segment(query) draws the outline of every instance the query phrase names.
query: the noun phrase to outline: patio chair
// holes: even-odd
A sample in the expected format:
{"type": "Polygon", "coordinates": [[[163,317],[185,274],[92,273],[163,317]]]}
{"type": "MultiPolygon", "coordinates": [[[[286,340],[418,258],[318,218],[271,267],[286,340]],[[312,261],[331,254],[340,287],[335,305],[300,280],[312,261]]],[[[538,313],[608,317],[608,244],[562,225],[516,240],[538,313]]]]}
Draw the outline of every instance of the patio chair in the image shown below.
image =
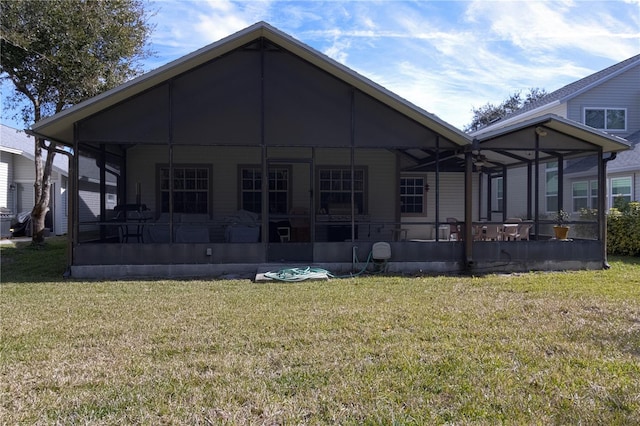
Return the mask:
{"type": "Polygon", "coordinates": [[[501,227],[497,225],[493,224],[488,224],[486,227],[484,238],[485,241],[499,241],[503,238],[502,237],[501,227]]]}
{"type": "Polygon", "coordinates": [[[519,227],[518,232],[518,236],[517,234],[516,240],[525,240],[529,241],[530,239],[530,231],[533,226],[533,224],[529,222],[523,222],[519,227]]]}
{"type": "Polygon", "coordinates": [[[462,241],[463,237],[463,236],[462,232],[460,228],[459,222],[456,218],[450,217],[449,216],[446,220],[449,225],[449,240],[462,241]]]}

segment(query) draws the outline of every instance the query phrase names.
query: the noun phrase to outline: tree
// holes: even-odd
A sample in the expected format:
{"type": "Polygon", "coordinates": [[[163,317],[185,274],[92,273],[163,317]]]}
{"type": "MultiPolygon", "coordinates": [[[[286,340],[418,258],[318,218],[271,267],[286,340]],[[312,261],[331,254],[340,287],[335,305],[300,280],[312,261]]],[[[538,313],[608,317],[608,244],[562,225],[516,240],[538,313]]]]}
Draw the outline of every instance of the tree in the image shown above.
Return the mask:
{"type": "MultiPolygon", "coordinates": [[[[0,77],[13,83],[14,92],[6,97],[6,108],[19,115],[27,126],[79,102],[125,82],[141,72],[140,61],[149,55],[147,41],[152,29],[148,22],[149,17],[142,0],[0,0],[0,77]]],[[[35,203],[31,215],[33,243],[43,243],[45,217],[49,207],[50,178],[56,143],[50,140],[52,149],[43,164],[43,150],[40,138],[35,137],[35,203]]]]}
{"type": "Polygon", "coordinates": [[[488,103],[478,108],[472,108],[473,116],[471,123],[464,127],[464,132],[471,132],[476,131],[540,99],[548,94],[544,89],[536,88],[530,88],[528,94],[527,92],[523,101],[521,91],[515,92],[506,99],[500,105],[495,105],[488,103]]]}

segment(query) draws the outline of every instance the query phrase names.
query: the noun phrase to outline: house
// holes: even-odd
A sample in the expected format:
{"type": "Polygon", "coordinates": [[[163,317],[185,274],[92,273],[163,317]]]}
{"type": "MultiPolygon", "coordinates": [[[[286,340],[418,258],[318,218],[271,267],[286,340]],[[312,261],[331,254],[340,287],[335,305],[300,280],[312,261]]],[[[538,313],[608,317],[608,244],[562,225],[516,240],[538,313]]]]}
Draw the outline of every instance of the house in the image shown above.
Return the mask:
{"type": "MultiPolygon", "coordinates": [[[[630,142],[631,149],[619,153],[607,163],[606,192],[606,209],[613,207],[616,200],[633,201],[640,201],[640,54],[630,58],[565,86],[505,117],[501,120],[475,133],[474,136],[480,136],[490,131],[551,113],[623,138],[630,142]]],[[[570,213],[577,219],[585,219],[591,215],[591,211],[598,208],[598,195],[597,162],[595,158],[586,158],[579,160],[568,160],[563,163],[563,171],[567,178],[562,190],[561,205],[558,204],[559,189],[557,184],[558,162],[550,163],[546,170],[546,178],[542,181],[545,210],[550,213],[562,208],[570,213]]]]}
{"type": "MultiPolygon", "coordinates": [[[[493,174],[521,170],[538,177],[545,164],[559,157],[572,158],[597,157],[629,148],[624,140],[556,116],[544,116],[474,139],[442,120],[262,21],[226,38],[35,124],[30,133],[72,148],[70,209],[73,224],[69,240],[69,274],[74,277],[120,278],[142,276],[215,276],[239,272],[260,272],[296,265],[314,265],[338,273],[360,270],[368,259],[394,273],[599,268],[607,262],[602,227],[593,239],[559,242],[543,234],[544,221],[536,211],[537,186],[522,188],[527,223],[517,224],[511,238],[505,233],[507,216],[495,221],[483,217],[488,194],[482,190],[493,174]]],[[[596,217],[595,224],[605,223],[603,217],[596,217]]]]}
{"type": "MultiPolygon", "coordinates": [[[[12,220],[21,212],[29,212],[33,209],[35,196],[34,195],[35,170],[34,159],[34,138],[27,135],[22,131],[0,124],[0,211],[2,211],[2,227],[0,237],[7,237],[11,236],[9,229],[12,220]]],[[[55,156],[51,178],[51,194],[50,203],[51,221],[46,224],[55,235],[62,235],[67,233],[68,216],[67,211],[68,159],[63,156],[55,156]]],[[[48,152],[44,151],[45,159],[48,152]]]]}

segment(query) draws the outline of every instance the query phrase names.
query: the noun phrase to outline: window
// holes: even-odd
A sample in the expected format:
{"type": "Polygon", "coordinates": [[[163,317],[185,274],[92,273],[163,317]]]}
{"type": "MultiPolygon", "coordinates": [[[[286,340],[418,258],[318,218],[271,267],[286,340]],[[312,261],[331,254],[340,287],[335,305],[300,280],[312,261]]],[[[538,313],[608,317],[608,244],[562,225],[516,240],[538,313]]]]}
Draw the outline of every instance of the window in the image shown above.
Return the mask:
{"type": "MultiPolygon", "coordinates": [[[[262,169],[258,167],[241,167],[240,171],[241,203],[241,209],[257,213],[262,212],[262,169]]],[[[290,170],[286,167],[275,167],[269,169],[269,209],[270,213],[279,214],[286,214],[289,209],[288,201],[289,197],[289,182],[290,170]]]]}
{"type": "Polygon", "coordinates": [[[584,123],[589,126],[594,128],[603,130],[622,131],[626,130],[626,109],[602,108],[585,108],[584,113],[584,123]]]}
{"type": "Polygon", "coordinates": [[[558,209],[558,162],[551,162],[546,165],[546,186],[545,190],[546,200],[546,207],[548,212],[556,212],[558,209]]]}
{"type": "MultiPolygon", "coordinates": [[[[351,169],[347,168],[320,168],[318,172],[319,186],[319,203],[321,208],[328,212],[330,211],[330,207],[336,205],[351,205],[352,184],[351,169]]],[[[353,184],[354,200],[356,214],[366,213],[365,185],[366,174],[364,168],[357,168],[354,172],[353,184]]]]}
{"type": "Polygon", "coordinates": [[[632,190],[631,185],[632,185],[632,181],[631,177],[622,177],[618,178],[611,178],[611,207],[615,206],[617,202],[630,202],[632,198],[631,197],[632,190]]]}
{"type": "Polygon", "coordinates": [[[503,194],[504,190],[503,183],[504,182],[503,177],[497,177],[493,179],[494,183],[495,195],[492,211],[499,212],[503,212],[504,203],[503,199],[504,195],[503,194]]]}
{"type": "Polygon", "coordinates": [[[422,177],[406,177],[400,179],[400,192],[401,214],[421,214],[424,212],[425,190],[425,179],[422,177]]]}
{"type": "Polygon", "coordinates": [[[573,212],[580,212],[580,209],[598,209],[598,180],[591,180],[589,181],[584,181],[574,182],[572,185],[572,190],[573,212]]]}
{"type": "Polygon", "coordinates": [[[574,182],[572,185],[573,212],[578,212],[582,209],[590,208],[589,203],[589,184],[588,180],[583,182],[574,182]]]}
{"type": "Polygon", "coordinates": [[[160,178],[160,188],[161,212],[169,212],[170,198],[170,184],[172,179],[173,183],[173,211],[176,213],[209,213],[210,169],[205,166],[177,166],[173,168],[173,177],[171,179],[169,171],[169,167],[163,166],[159,170],[160,178]]]}

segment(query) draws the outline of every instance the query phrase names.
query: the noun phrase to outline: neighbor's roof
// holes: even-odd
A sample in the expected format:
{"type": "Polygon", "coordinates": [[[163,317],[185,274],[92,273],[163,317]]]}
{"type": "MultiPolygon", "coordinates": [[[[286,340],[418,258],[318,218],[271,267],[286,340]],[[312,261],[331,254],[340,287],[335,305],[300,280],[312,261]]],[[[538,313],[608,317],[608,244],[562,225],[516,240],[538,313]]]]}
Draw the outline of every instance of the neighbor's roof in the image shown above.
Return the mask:
{"type": "MultiPolygon", "coordinates": [[[[6,152],[22,156],[31,161],[35,159],[34,147],[35,142],[33,137],[29,136],[23,131],[2,124],[0,127],[0,150],[6,152]]],[[[56,155],[53,160],[53,164],[57,171],[67,176],[68,166],[68,158],[63,155],[56,155]]]]}
{"type": "Polygon", "coordinates": [[[270,25],[264,22],[259,22],[247,28],[123,84],[115,88],[82,102],[59,113],[35,123],[30,129],[36,133],[52,140],[71,144],[73,140],[73,123],[83,119],[157,85],[180,74],[240,47],[258,38],[264,37],[347,83],[459,145],[467,145],[471,143],[471,139],[468,135],[434,115],[418,107],[381,86],[270,25]]]}
{"type": "MultiPolygon", "coordinates": [[[[543,108],[565,103],[569,100],[635,67],[640,66],[640,54],[632,57],[611,66],[567,85],[560,88],[531,103],[493,123],[485,128],[486,129],[507,125],[511,121],[517,119],[521,119],[524,114],[534,114],[543,108]]],[[[477,133],[482,133],[484,129],[480,129],[477,133]]]]}

